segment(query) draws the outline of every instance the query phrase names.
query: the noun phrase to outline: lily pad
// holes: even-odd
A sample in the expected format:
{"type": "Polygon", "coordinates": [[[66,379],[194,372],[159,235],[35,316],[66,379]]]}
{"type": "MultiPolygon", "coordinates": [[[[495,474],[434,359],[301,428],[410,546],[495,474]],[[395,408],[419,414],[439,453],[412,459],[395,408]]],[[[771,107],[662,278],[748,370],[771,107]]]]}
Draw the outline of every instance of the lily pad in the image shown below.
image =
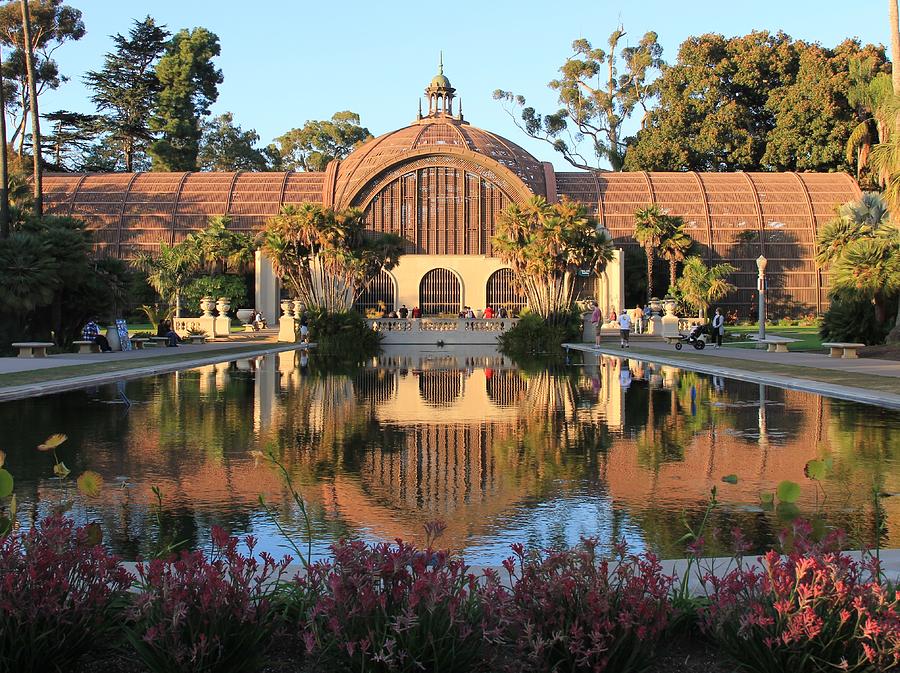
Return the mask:
{"type": "Polygon", "coordinates": [[[773,504],[774,500],[774,493],[770,491],[761,491],[759,494],[760,502],[764,505],[769,505],[773,504]]]}
{"type": "Polygon", "coordinates": [[[817,481],[821,481],[825,478],[827,471],[827,466],[824,460],[811,460],[806,463],[804,470],[806,476],[810,479],[817,481]]]}
{"type": "Polygon", "coordinates": [[[777,515],[780,520],[788,522],[796,519],[801,515],[799,508],[794,503],[784,502],[779,502],[775,510],[777,515]]]}
{"type": "Polygon", "coordinates": [[[53,467],[53,474],[61,478],[64,478],[70,474],[70,470],[67,468],[63,462],[57,462],[53,467]]]}
{"type": "Polygon", "coordinates": [[[13,493],[14,485],[14,480],[11,474],[7,470],[0,468],[0,498],[4,498],[8,497],[13,493]]]}
{"type": "Polygon", "coordinates": [[[90,498],[97,498],[101,493],[103,486],[103,479],[101,475],[93,471],[88,470],[81,474],[76,481],[77,487],[81,493],[90,498]]]}
{"type": "Polygon", "coordinates": [[[737,475],[733,474],[729,474],[722,477],[722,481],[726,483],[734,485],[738,483],[738,479],[737,475]]]}
{"type": "Polygon", "coordinates": [[[776,491],[776,496],[780,503],[793,504],[799,499],[801,492],[800,486],[796,482],[785,480],[778,484],[776,491]]]}

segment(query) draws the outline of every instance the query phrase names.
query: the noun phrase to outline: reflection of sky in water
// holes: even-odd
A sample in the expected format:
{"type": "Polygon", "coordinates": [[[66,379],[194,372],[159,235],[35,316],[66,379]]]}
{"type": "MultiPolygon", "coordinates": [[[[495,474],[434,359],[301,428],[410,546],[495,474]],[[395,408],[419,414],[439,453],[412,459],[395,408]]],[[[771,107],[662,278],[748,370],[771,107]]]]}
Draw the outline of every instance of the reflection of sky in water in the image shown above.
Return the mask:
{"type": "MultiPolygon", "coordinates": [[[[786,478],[802,484],[801,512],[815,513],[816,489],[802,473],[808,459],[830,457],[835,465],[822,486],[829,497],[821,512],[829,524],[857,532],[861,540],[871,533],[871,483],[879,478],[882,492],[900,492],[900,413],[617,358],[594,359],[555,370],[522,372],[492,350],[462,353],[449,349],[415,354],[398,348],[363,368],[327,373],[314,361],[301,363],[294,353],[224,364],[105,387],[0,405],[0,443],[15,479],[23,525],[66,501],[76,521],[101,521],[107,544],[126,557],[149,553],[157,536],[205,545],[212,524],[258,537],[260,548],[279,555],[291,549],[257,501],[262,492],[284,529],[305,549],[305,529],[276,471],[256,463],[249,452],[274,450],[309,503],[313,530],[313,557],[324,556],[332,540],[349,535],[372,541],[400,536],[421,542],[424,522],[441,518],[449,524],[442,543],[464,551],[471,564],[497,563],[508,555],[512,541],[543,547],[575,544],[582,536],[597,537],[604,548],[623,538],[634,551],[650,549],[667,556],[681,555],[682,512],[697,520],[714,486],[721,504],[713,516],[714,527],[726,531],[737,525],[762,548],[785,523],[759,505],[759,494],[786,478]],[[58,452],[73,474],[67,482],[51,478],[51,458],[33,448],[54,431],[70,435],[58,452]],[[88,468],[99,472],[107,482],[100,498],[91,501],[77,494],[73,478],[88,468]],[[159,520],[152,485],[163,492],[163,512],[159,520]],[[737,485],[722,483],[726,474],[738,475],[737,485]]],[[[888,533],[883,543],[900,547],[900,498],[884,499],[888,533]]]]}

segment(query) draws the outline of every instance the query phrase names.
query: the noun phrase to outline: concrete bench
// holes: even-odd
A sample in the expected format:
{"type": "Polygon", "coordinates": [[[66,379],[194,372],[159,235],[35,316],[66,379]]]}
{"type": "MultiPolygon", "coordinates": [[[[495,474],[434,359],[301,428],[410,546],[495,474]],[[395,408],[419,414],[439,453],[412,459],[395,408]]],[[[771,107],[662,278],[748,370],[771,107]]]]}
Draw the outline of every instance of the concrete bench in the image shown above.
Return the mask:
{"type": "Polygon", "coordinates": [[[77,341],[73,341],[73,345],[77,346],[78,350],[77,351],[78,354],[85,354],[100,353],[100,347],[94,341],[82,340],[77,341]]]}
{"type": "Polygon", "coordinates": [[[831,342],[824,343],[823,341],[822,346],[830,349],[830,357],[834,358],[853,359],[858,359],[858,349],[865,347],[865,344],[859,343],[831,342]]]}
{"type": "Polygon", "coordinates": [[[138,337],[131,337],[130,340],[132,347],[136,350],[142,350],[145,346],[148,341],[148,338],[138,337]]]}
{"type": "Polygon", "coordinates": [[[771,336],[762,340],[756,339],[757,343],[763,344],[767,345],[767,352],[772,352],[785,353],[789,352],[788,344],[800,341],[799,339],[795,339],[786,337],[771,336]]]}
{"type": "Polygon", "coordinates": [[[207,335],[203,334],[189,334],[188,338],[191,344],[199,345],[200,344],[205,344],[207,339],[207,335]]]}
{"type": "Polygon", "coordinates": [[[18,349],[18,357],[27,358],[41,358],[47,356],[46,349],[56,345],[52,342],[19,342],[10,344],[14,347],[18,349]]]}
{"type": "Polygon", "coordinates": [[[148,343],[145,345],[162,346],[166,346],[168,342],[168,337],[161,337],[157,336],[155,337],[149,337],[148,343]]]}

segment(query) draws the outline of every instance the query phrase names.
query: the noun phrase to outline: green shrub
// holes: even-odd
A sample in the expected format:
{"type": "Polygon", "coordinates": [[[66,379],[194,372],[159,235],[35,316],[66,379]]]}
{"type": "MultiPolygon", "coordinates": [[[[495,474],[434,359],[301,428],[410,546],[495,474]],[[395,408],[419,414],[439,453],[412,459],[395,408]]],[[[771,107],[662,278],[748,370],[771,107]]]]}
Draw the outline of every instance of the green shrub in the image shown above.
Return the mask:
{"type": "Polygon", "coordinates": [[[232,310],[243,307],[247,301],[247,295],[246,284],[243,276],[228,274],[213,276],[203,276],[195,279],[186,285],[181,294],[183,311],[200,315],[201,311],[200,306],[200,299],[205,296],[211,296],[216,299],[223,297],[231,298],[232,310]]]}
{"type": "Polygon", "coordinates": [[[353,311],[341,313],[327,313],[321,310],[311,310],[309,314],[309,339],[317,344],[317,352],[326,356],[335,356],[345,360],[361,360],[375,355],[379,352],[383,337],[380,333],[369,328],[367,323],[361,315],[353,311]]]}
{"type": "Polygon", "coordinates": [[[516,359],[526,359],[538,355],[548,354],[561,357],[561,344],[573,341],[581,341],[581,317],[578,312],[573,311],[556,324],[551,324],[535,313],[525,313],[514,327],[500,336],[498,342],[500,351],[516,359]]]}
{"type": "Polygon", "coordinates": [[[823,341],[845,342],[857,342],[872,345],[884,343],[887,334],[894,323],[894,317],[891,311],[884,323],[880,324],[876,321],[874,307],[871,302],[864,300],[834,300],[824,316],[820,330],[820,334],[823,341]]]}

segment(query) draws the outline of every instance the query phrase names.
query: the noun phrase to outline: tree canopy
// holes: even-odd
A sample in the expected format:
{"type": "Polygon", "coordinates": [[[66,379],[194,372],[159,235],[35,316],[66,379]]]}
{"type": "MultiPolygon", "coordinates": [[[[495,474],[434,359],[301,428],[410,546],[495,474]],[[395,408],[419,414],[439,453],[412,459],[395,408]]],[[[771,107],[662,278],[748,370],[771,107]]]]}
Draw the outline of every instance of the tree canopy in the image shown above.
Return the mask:
{"type": "Polygon", "coordinates": [[[543,115],[527,105],[525,97],[500,89],[494,90],[493,99],[502,101],[519,128],[531,137],[548,143],[575,167],[585,169],[597,168],[602,161],[608,161],[614,170],[622,170],[627,143],[621,134],[621,126],[639,106],[646,113],[656,91],[653,79],[654,72],[662,67],[662,49],[654,32],[647,32],[634,47],[619,46],[627,33],[620,27],[611,33],[607,41],[608,50],[594,46],[586,39],[575,40],[572,44],[573,53],[560,68],[561,77],[550,82],[549,87],[558,93],[560,109],[555,112],[543,115]]]}
{"type": "Polygon", "coordinates": [[[343,159],[358,145],[372,137],[367,128],[360,126],[360,116],[352,111],[341,111],[334,114],[330,120],[322,121],[307,121],[302,128],[295,128],[278,137],[270,150],[274,154],[273,165],[277,170],[300,171],[324,171],[328,163],[334,159],[343,159]]]}
{"type": "Polygon", "coordinates": [[[201,27],[189,31],[185,29],[175,34],[155,69],[161,87],[150,123],[151,130],[159,134],[159,138],[150,144],[149,152],[153,160],[153,169],[163,171],[187,171],[196,170],[201,134],[201,119],[209,113],[209,108],[218,98],[218,86],[223,80],[221,71],[214,66],[213,60],[220,52],[218,37],[206,29],[201,27]]]}
{"type": "Polygon", "coordinates": [[[117,146],[122,168],[127,172],[146,167],[146,148],[153,137],[150,127],[150,117],[160,90],[160,83],[156,73],[156,63],[165,50],[170,35],[164,26],[157,25],[154,19],[149,16],[135,22],[127,37],[120,34],[113,35],[114,50],[105,55],[102,70],[88,71],[83,81],[93,91],[91,98],[101,116],[100,130],[117,146]]]}
{"type": "Polygon", "coordinates": [[[240,170],[257,171],[265,171],[269,165],[268,159],[264,151],[257,148],[259,136],[253,128],[245,132],[239,125],[235,124],[232,113],[227,112],[203,123],[198,156],[198,163],[201,170],[216,171],[236,171],[240,170]]]}
{"type": "Polygon", "coordinates": [[[624,165],[626,170],[687,170],[710,171],[808,170],[823,171],[847,169],[846,144],[859,119],[856,107],[848,99],[851,64],[861,59],[871,59],[874,69],[884,67],[884,48],[847,40],[832,49],[794,39],[781,32],[758,31],[731,39],[715,33],[690,38],[681,45],[675,65],[662,67],[662,75],[657,82],[660,103],[651,112],[645,125],[630,142],[624,165]]]}

